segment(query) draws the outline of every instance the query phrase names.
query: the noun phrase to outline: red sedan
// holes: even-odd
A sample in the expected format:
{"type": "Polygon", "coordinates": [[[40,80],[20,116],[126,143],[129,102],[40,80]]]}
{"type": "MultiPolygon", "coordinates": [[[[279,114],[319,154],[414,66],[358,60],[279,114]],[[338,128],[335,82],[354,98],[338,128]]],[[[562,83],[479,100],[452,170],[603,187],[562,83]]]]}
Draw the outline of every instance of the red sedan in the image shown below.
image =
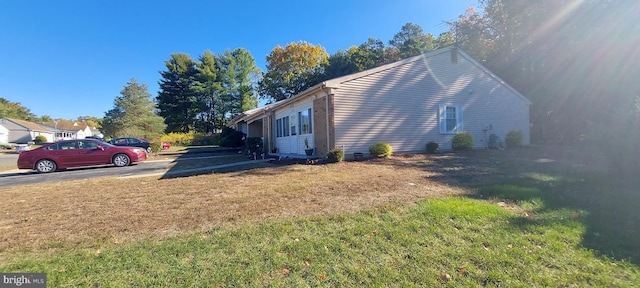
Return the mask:
{"type": "Polygon", "coordinates": [[[132,163],[147,160],[147,154],[143,148],[135,147],[122,147],[116,146],[93,139],[77,139],[75,140],[64,140],[53,143],[47,143],[38,148],[20,153],[17,163],[18,169],[33,169],[40,173],[46,173],[55,171],[59,169],[112,164],[119,167],[131,165],[132,163]]]}

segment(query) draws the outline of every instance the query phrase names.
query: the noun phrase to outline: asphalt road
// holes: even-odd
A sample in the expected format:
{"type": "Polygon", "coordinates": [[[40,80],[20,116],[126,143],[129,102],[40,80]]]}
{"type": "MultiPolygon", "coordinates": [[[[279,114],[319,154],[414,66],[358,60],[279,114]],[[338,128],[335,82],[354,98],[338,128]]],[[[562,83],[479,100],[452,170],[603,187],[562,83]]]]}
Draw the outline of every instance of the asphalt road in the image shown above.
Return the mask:
{"type": "Polygon", "coordinates": [[[43,174],[40,174],[30,170],[18,170],[19,172],[12,171],[0,174],[0,187],[7,186],[30,184],[36,183],[51,182],[85,179],[110,176],[115,177],[123,177],[136,175],[160,173],[165,172],[172,161],[147,161],[140,163],[134,163],[133,165],[124,167],[106,166],[72,169],[43,174]]]}
{"type": "MultiPolygon", "coordinates": [[[[144,175],[168,175],[179,174],[183,171],[194,170],[204,170],[214,167],[212,166],[208,167],[206,159],[221,157],[225,157],[225,155],[237,155],[238,149],[213,149],[202,148],[198,149],[191,149],[184,153],[175,153],[178,159],[170,158],[163,160],[149,160],[124,167],[117,167],[110,165],[95,167],[77,168],[41,174],[31,170],[15,170],[0,172],[0,187],[50,182],[86,179],[100,177],[132,177],[144,175]],[[198,159],[203,159],[202,166],[194,167],[190,167],[185,170],[172,171],[175,167],[169,169],[169,166],[176,161],[198,161],[198,159]]],[[[16,166],[18,154],[10,153],[8,154],[0,154],[0,167],[16,166]]],[[[170,155],[168,152],[164,155],[170,155]]]]}
{"type": "Polygon", "coordinates": [[[3,153],[5,152],[1,153],[0,154],[0,167],[5,167],[16,166],[17,161],[18,157],[18,154],[14,152],[9,152],[3,153]]]}

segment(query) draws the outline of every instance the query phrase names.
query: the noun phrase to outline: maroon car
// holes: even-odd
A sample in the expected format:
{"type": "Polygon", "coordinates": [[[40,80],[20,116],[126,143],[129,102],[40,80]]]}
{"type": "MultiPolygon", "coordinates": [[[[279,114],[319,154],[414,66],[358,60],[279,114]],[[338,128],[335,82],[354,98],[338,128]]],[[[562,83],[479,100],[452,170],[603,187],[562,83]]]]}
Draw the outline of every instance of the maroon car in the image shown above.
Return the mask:
{"type": "Polygon", "coordinates": [[[135,147],[124,147],[116,146],[93,139],[77,139],[73,140],[64,140],[53,143],[47,143],[38,148],[20,153],[17,163],[18,169],[33,169],[40,173],[47,173],[61,169],[88,166],[104,165],[111,164],[120,167],[129,165],[134,162],[139,162],[147,159],[147,154],[143,148],[135,147]]]}

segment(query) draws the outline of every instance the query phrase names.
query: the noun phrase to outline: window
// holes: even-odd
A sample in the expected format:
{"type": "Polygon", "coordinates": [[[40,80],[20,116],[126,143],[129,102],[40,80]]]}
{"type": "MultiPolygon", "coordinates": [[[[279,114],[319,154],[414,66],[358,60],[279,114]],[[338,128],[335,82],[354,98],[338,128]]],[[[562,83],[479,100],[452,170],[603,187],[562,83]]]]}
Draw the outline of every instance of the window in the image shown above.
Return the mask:
{"type": "Polygon", "coordinates": [[[311,134],[312,132],[311,112],[311,108],[309,108],[309,109],[298,112],[299,123],[300,129],[300,134],[311,134]]]}
{"type": "Polygon", "coordinates": [[[276,119],[276,137],[285,137],[289,136],[289,116],[287,116],[280,118],[276,119]]]}
{"type": "Polygon", "coordinates": [[[462,107],[459,105],[451,105],[441,104],[439,108],[439,114],[440,124],[439,122],[440,129],[440,133],[448,134],[452,134],[463,131],[463,126],[462,107]]]}
{"type": "Polygon", "coordinates": [[[58,143],[58,146],[60,150],[63,150],[76,149],[76,143],[75,141],[71,141],[69,142],[64,142],[58,143]]]}
{"type": "Polygon", "coordinates": [[[282,125],[282,119],[280,118],[278,119],[276,119],[276,137],[281,137],[283,136],[282,125]]]}
{"type": "Polygon", "coordinates": [[[97,149],[98,144],[96,142],[87,140],[82,140],[84,141],[79,141],[79,145],[80,149],[97,149]]]}
{"type": "Polygon", "coordinates": [[[286,137],[290,135],[289,132],[289,128],[288,130],[289,124],[289,116],[285,116],[287,117],[283,117],[283,126],[284,136],[286,137]]]}

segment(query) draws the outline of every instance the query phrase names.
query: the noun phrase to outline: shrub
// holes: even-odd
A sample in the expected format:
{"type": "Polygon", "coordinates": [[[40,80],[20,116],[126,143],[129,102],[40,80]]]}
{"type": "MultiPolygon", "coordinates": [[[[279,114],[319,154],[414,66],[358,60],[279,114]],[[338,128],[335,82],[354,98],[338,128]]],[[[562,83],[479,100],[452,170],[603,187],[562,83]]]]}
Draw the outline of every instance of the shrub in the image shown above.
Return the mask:
{"type": "Polygon", "coordinates": [[[39,135],[35,137],[34,142],[34,143],[39,145],[43,143],[46,143],[47,142],[47,138],[46,137],[42,135],[39,135]]]}
{"type": "Polygon", "coordinates": [[[523,135],[522,131],[518,130],[512,130],[507,133],[505,140],[508,149],[509,148],[513,148],[522,146],[523,135]]]}
{"type": "Polygon", "coordinates": [[[469,150],[473,148],[474,144],[473,138],[471,134],[468,132],[458,132],[454,137],[452,141],[452,149],[455,150],[469,150]]]}
{"type": "Polygon", "coordinates": [[[150,142],[149,145],[151,149],[152,153],[156,154],[157,153],[162,149],[162,142],[150,142]]]}
{"type": "Polygon", "coordinates": [[[165,142],[167,142],[171,144],[176,144],[186,146],[194,144],[197,138],[202,136],[202,134],[197,133],[193,132],[181,133],[171,132],[171,133],[164,135],[160,137],[160,141],[165,142]]]}
{"type": "Polygon", "coordinates": [[[428,154],[432,154],[436,153],[439,149],[439,144],[435,142],[431,141],[426,144],[426,151],[428,154]]]}
{"type": "Polygon", "coordinates": [[[344,151],[336,148],[329,151],[327,155],[327,161],[330,163],[337,163],[343,161],[344,157],[344,151]]]}
{"type": "Polygon", "coordinates": [[[263,142],[261,137],[248,137],[246,143],[246,150],[248,151],[249,155],[253,155],[254,153],[259,156],[260,155],[264,152],[263,149],[263,142]]]}
{"type": "Polygon", "coordinates": [[[392,155],[392,146],[387,143],[381,142],[379,142],[369,147],[369,154],[375,157],[387,157],[392,155]]]}
{"type": "Polygon", "coordinates": [[[224,127],[220,136],[219,145],[223,147],[239,147],[244,145],[243,140],[245,136],[241,131],[237,131],[233,128],[225,127],[225,129],[224,127]]]}

